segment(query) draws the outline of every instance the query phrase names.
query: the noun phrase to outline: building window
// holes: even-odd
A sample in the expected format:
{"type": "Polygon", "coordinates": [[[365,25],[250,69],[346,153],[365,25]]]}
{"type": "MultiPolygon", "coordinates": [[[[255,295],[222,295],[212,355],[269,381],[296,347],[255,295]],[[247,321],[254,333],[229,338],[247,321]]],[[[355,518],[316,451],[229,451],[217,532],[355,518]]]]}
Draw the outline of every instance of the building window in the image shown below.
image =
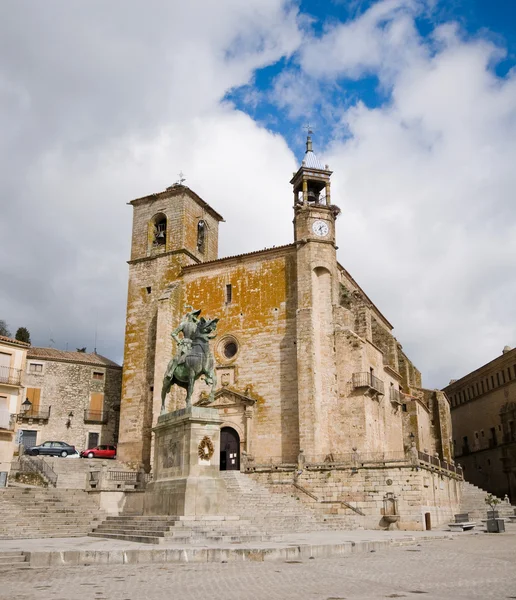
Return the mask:
{"type": "Polygon", "coordinates": [[[482,379],[481,383],[481,387],[482,393],[485,393],[484,381],[482,379]]]}
{"type": "Polygon", "coordinates": [[[512,380],[512,377],[510,367],[507,368],[508,379],[511,380],[512,380]]]}
{"type": "Polygon", "coordinates": [[[29,372],[32,373],[42,373],[43,371],[43,364],[37,363],[29,363],[29,372]]]}
{"type": "Polygon", "coordinates": [[[502,381],[500,382],[504,383],[506,382],[505,379],[505,374],[503,370],[501,373],[501,379],[502,381]]]}
{"type": "Polygon", "coordinates": [[[205,251],[206,229],[206,222],[202,219],[198,221],[197,232],[197,248],[199,252],[204,253],[205,251]]]}
{"type": "Polygon", "coordinates": [[[484,430],[481,430],[481,437],[484,437],[484,430]]]}
{"type": "Polygon", "coordinates": [[[491,389],[494,389],[495,385],[494,378],[494,376],[491,376],[491,389]]]}
{"type": "Polygon", "coordinates": [[[232,287],[231,283],[226,285],[225,294],[226,295],[225,300],[226,304],[230,304],[232,301],[232,287]]]}
{"type": "Polygon", "coordinates": [[[98,380],[103,380],[104,378],[104,374],[105,373],[101,372],[94,371],[93,374],[93,379],[98,380]]]}
{"type": "Polygon", "coordinates": [[[152,242],[153,246],[162,246],[166,245],[167,229],[167,219],[165,215],[159,212],[153,219],[151,223],[152,225],[152,235],[153,239],[152,242]]]}

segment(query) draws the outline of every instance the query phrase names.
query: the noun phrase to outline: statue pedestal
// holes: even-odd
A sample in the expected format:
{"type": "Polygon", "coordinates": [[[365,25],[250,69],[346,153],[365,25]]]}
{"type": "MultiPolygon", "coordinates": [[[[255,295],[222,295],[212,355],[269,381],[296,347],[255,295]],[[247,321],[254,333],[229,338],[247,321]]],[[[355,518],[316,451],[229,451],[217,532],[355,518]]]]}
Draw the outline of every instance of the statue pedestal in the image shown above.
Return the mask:
{"type": "Polygon", "coordinates": [[[154,478],[147,488],[144,499],[144,515],[202,516],[224,514],[227,496],[225,483],[220,476],[219,466],[220,456],[220,419],[217,409],[192,406],[188,408],[161,415],[155,428],[154,463],[154,478]]]}

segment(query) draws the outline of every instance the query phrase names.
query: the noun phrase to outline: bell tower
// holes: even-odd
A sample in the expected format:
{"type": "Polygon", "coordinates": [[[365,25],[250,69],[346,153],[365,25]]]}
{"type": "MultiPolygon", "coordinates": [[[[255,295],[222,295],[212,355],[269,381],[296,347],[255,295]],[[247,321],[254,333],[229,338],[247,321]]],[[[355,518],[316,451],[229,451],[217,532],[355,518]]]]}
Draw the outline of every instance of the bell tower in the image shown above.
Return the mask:
{"type": "Polygon", "coordinates": [[[312,148],[311,130],[307,138],[305,155],[300,167],[291,180],[294,194],[294,236],[297,252],[297,341],[298,401],[300,446],[308,460],[336,451],[331,442],[335,437],[332,433],[332,416],[338,408],[338,396],[335,345],[334,308],[338,303],[338,275],[335,240],[335,219],[340,210],[331,204],[330,187],[331,171],[319,161],[312,148]]]}

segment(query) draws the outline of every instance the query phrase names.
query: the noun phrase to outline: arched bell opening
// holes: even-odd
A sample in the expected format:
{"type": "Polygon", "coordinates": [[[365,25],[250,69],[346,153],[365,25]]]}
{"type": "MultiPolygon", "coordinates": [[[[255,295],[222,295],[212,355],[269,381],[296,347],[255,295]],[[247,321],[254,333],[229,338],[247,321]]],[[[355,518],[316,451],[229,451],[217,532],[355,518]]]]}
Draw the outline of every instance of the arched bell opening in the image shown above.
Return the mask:
{"type": "Polygon", "coordinates": [[[240,437],[236,430],[230,427],[224,427],[221,429],[220,440],[220,471],[231,470],[240,470],[240,437]]]}

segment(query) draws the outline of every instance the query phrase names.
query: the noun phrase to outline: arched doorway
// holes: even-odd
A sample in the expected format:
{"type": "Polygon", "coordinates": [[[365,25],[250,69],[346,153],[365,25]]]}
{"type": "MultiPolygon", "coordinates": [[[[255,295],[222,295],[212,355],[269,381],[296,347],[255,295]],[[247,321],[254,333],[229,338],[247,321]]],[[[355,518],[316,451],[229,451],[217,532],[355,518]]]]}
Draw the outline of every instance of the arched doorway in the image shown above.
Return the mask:
{"type": "Polygon", "coordinates": [[[232,427],[224,427],[221,429],[220,448],[220,470],[240,470],[240,439],[238,434],[232,427]]]}

